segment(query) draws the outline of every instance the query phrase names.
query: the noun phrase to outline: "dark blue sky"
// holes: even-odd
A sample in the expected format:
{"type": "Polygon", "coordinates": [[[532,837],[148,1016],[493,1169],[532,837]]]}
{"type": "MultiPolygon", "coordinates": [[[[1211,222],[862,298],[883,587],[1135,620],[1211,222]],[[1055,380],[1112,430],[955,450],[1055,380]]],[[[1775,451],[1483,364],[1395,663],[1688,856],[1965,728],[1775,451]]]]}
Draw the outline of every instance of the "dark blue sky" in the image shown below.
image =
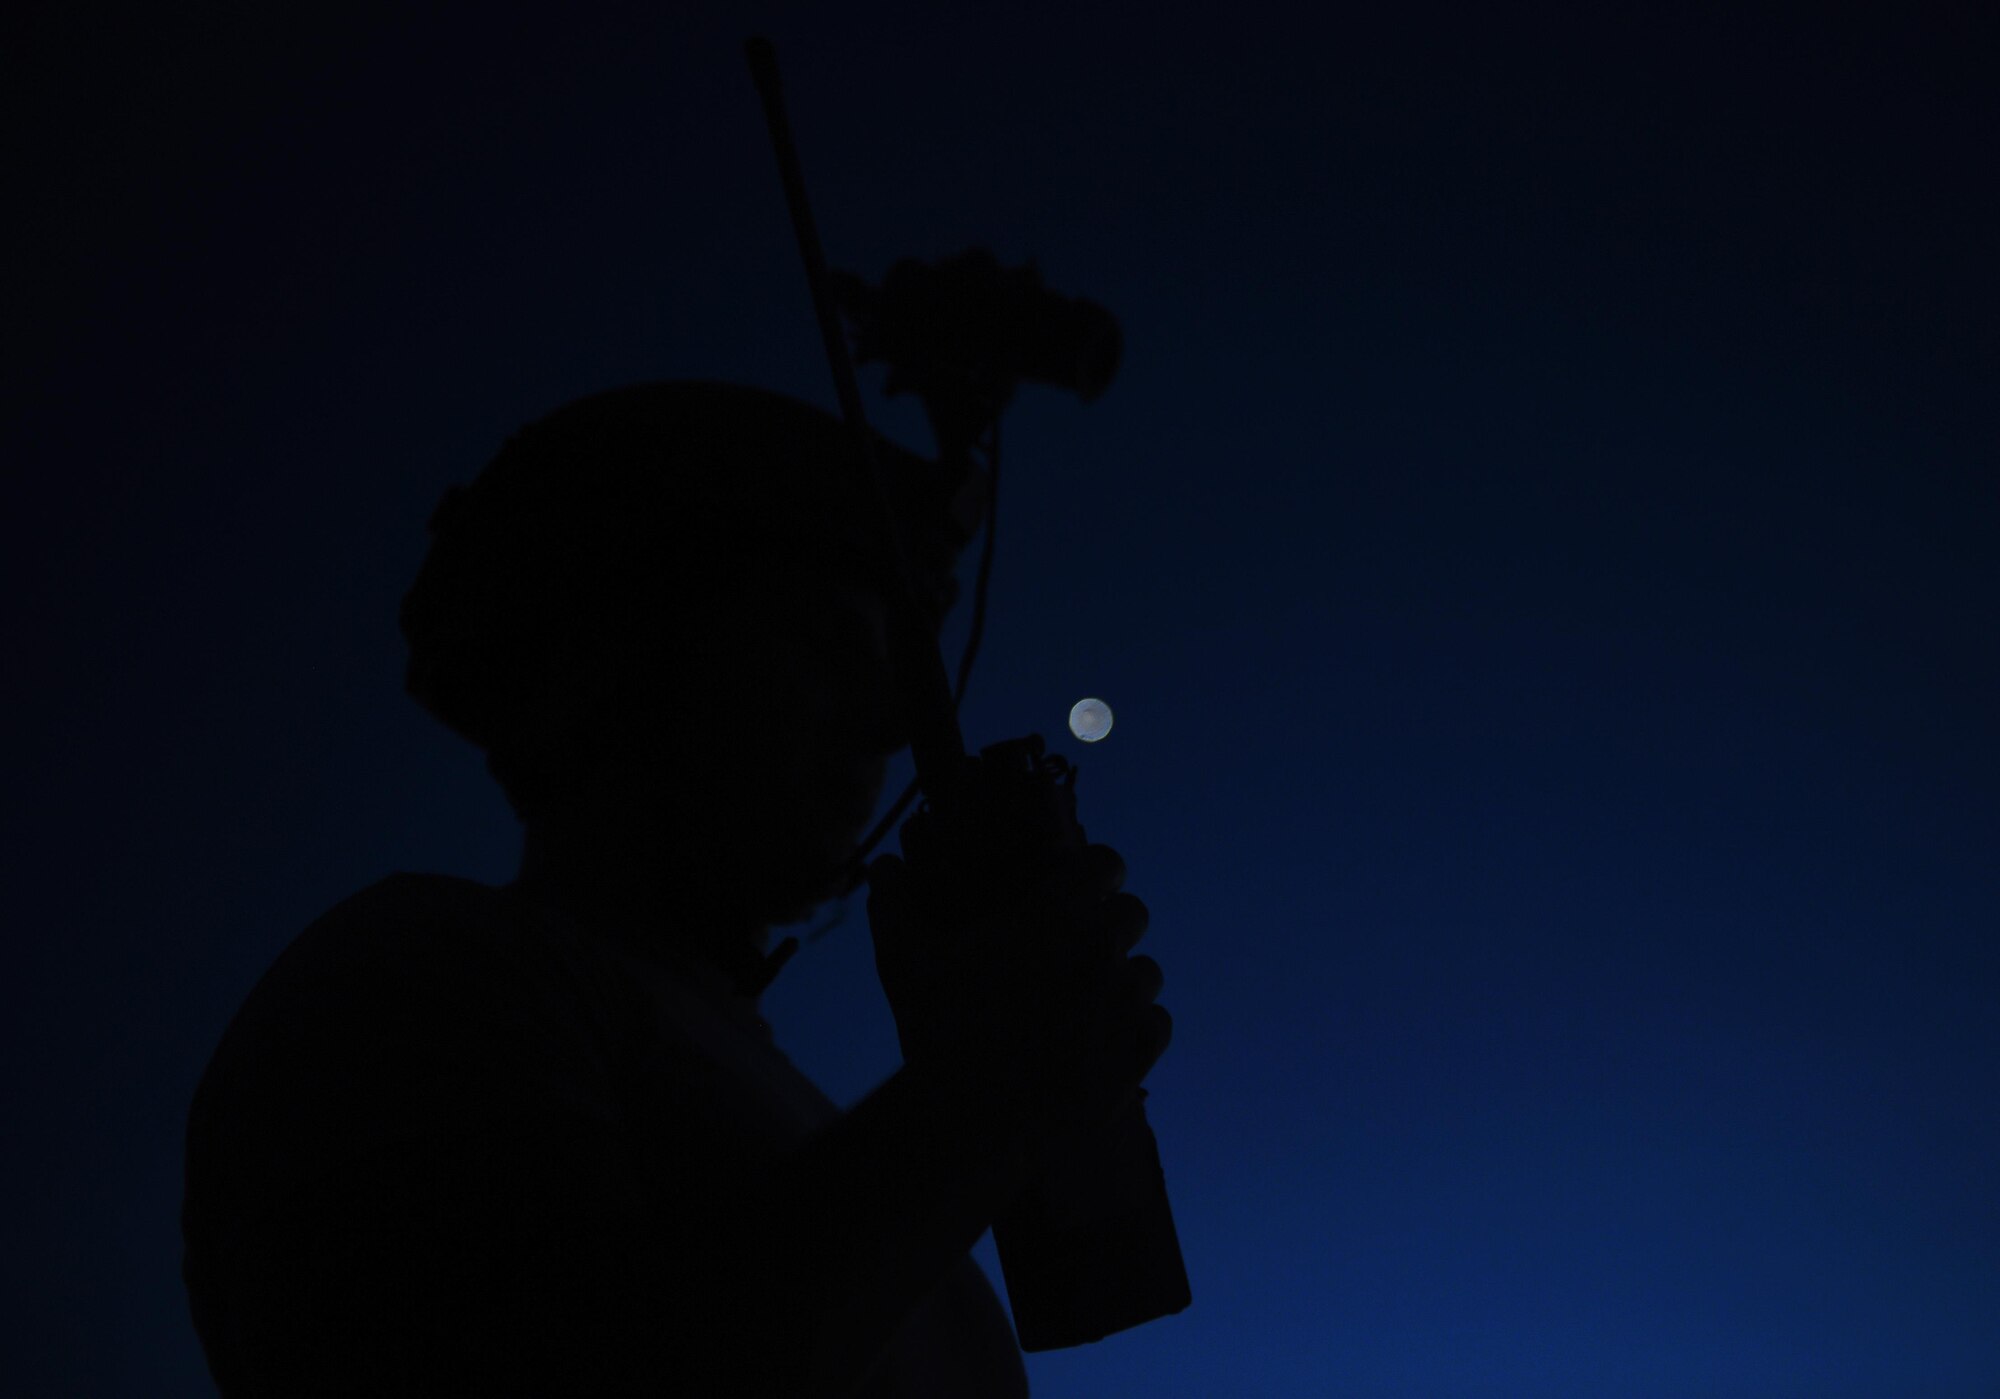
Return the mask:
{"type": "MultiPolygon", "coordinates": [[[[1189,1311],[1085,1349],[1029,1357],[1038,1395],[1977,1395],[2000,1390],[2000,658],[1994,28],[1971,4],[1904,8],[1869,21],[1534,16],[1513,7],[1399,8],[1394,22],[1286,6],[1134,22],[1132,7],[943,13],[885,6],[599,6],[580,21],[289,7],[43,14],[6,45],[15,175],[0,447],[5,457],[5,1033],[14,1202],[4,1276],[24,1395],[209,1394],[178,1278],[179,1136],[190,1092],[228,1018],[281,947],[326,906],[396,869],[510,878],[518,830],[477,755],[404,698],[395,615],[444,484],[469,480],[513,428],[583,393],[651,377],[734,378],[835,406],[741,41],[760,29],[776,42],[829,261],[865,273],[982,244],[1117,312],[1128,347],[1118,383],[1094,406],[1031,390],[1008,419],[993,597],[963,722],[975,744],[1038,730],[1079,761],[1084,824],[1125,854],[1178,1027],[1150,1099],[1195,1298],[1189,1311]],[[1087,750],[1063,731],[1068,705],[1091,693],[1117,709],[1116,732],[1087,750]]],[[[845,925],[798,956],[764,1000],[780,1045],[839,1102],[857,1100],[897,1063],[858,899],[845,925]]],[[[863,385],[881,426],[927,449],[920,415],[863,385]]]]}

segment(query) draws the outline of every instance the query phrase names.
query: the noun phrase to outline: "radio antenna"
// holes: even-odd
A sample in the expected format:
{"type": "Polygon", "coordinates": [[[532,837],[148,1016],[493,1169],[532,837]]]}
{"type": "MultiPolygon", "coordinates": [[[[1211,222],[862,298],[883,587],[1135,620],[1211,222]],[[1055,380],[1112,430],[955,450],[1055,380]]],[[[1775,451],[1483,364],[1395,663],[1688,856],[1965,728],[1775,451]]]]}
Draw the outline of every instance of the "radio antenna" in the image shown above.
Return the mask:
{"type": "MultiPolygon", "coordinates": [[[[786,110],[774,48],[768,39],[756,35],[745,41],[745,56],[761,99],[814,308],[848,434],[857,487],[874,501],[881,543],[892,563],[893,593],[888,611],[890,660],[905,707],[917,780],[861,853],[866,852],[919,788],[935,804],[940,804],[963,777],[967,754],[939,641],[940,619],[919,587],[896,519],[861,401],[851,354],[841,327],[786,110]]],[[[799,948],[799,939],[790,935],[766,958],[756,991],[768,985],[799,948]]],[[[843,896],[850,892],[861,876],[858,860],[842,871],[843,896]]]]}
{"type": "Polygon", "coordinates": [[[890,636],[893,667],[908,707],[912,752],[925,796],[935,799],[958,780],[966,754],[938,637],[938,616],[914,581],[913,570],[898,527],[862,405],[851,356],[840,324],[785,108],[774,48],[766,38],[752,37],[745,44],[746,57],[761,97],[813,303],[849,436],[859,486],[875,501],[882,538],[893,559],[898,596],[892,599],[890,636]]]}

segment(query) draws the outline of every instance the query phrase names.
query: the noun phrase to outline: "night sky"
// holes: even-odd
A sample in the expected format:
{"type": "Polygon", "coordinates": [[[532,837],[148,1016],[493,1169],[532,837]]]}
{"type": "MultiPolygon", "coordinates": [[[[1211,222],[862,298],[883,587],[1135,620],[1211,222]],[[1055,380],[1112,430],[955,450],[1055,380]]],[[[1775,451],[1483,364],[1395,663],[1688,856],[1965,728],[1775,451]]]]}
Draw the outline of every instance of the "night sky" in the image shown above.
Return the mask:
{"type": "MultiPolygon", "coordinates": [[[[4,380],[4,887],[11,1393],[210,1395],[178,1274],[182,1128],[193,1087],[230,1016],[280,950],[326,907],[397,869],[510,879],[519,830],[479,755],[404,696],[396,608],[426,549],[425,518],[519,426],[582,394],[647,378],[727,378],[837,406],[741,41],[774,40],[829,261],[865,275],[983,245],[1120,317],[1124,366],[1096,404],[1030,387],[1007,418],[992,598],[962,723],[972,745],[1038,731],[1077,762],[1084,825],[1126,856],[1177,1033],[1147,1086],[1195,1302],[1095,1346],[1027,1358],[1038,1396],[1956,1396],[2000,1393],[2000,486],[1996,34],[1988,5],[1884,7],[1867,23],[1654,5],[1654,18],[1396,6],[1397,19],[1241,4],[1170,22],[1148,7],[704,6],[665,4],[416,18],[415,7],[41,7],[3,43],[12,162],[4,380]],[[1077,743],[1064,717],[1087,694],[1117,711],[1106,742],[1077,743]]],[[[896,1069],[860,897],[764,997],[780,1048],[843,1105],[896,1069]]],[[[877,425],[928,451],[920,410],[862,383],[877,425]]],[[[972,556],[944,648],[954,663],[970,623],[972,556]]]]}

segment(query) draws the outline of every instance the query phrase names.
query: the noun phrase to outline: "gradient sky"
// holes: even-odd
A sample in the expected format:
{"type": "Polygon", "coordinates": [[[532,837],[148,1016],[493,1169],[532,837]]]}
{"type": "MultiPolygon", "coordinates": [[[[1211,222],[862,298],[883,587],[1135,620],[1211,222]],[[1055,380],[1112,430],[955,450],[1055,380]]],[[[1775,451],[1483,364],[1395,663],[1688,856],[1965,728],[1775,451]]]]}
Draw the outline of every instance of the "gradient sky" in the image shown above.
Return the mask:
{"type": "MultiPolygon", "coordinates": [[[[1148,1086],[1195,1304],[1093,1347],[1028,1357],[1036,1395],[1684,1396],[1989,1395],[2000,1391],[2000,599],[1995,32],[1986,5],[1886,7],[1867,25],[1657,7],[1653,20],[1398,5],[1396,20],[1237,4],[1171,23],[1132,7],[993,8],[596,6],[581,21],[395,7],[128,7],[12,21],[5,84],[15,170],[0,447],[4,455],[4,1013],[12,1204],[4,1255],[17,1394],[211,1394],[178,1277],[181,1126],[194,1085],[229,1017],[282,947],[327,906],[396,869],[509,879],[519,833],[476,753],[403,697],[396,607],[423,554],[428,511],[520,425],[583,393],[654,377],[732,378],[835,405],[741,40],[774,39],[829,260],[865,274],[981,244],[1118,313],[1127,339],[1120,379],[1095,405],[1029,389],[1008,418],[991,611],[962,719],[973,744],[1039,731],[1079,762],[1082,819],[1126,857],[1178,1029],[1148,1086]],[[1117,731],[1087,749],[1063,725],[1084,694],[1114,705],[1117,731]]],[[[855,1101],[897,1066],[859,901],[765,996],[779,1045],[837,1101],[855,1101]]],[[[863,385],[879,426],[928,450],[920,413],[863,385]]]]}

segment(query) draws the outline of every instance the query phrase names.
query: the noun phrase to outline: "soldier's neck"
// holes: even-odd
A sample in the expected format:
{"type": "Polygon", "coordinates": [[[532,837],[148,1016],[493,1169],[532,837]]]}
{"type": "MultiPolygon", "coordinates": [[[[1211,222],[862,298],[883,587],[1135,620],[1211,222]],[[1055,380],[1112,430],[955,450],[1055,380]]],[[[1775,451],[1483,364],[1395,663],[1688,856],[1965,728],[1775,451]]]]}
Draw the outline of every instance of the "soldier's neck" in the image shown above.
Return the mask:
{"type": "Polygon", "coordinates": [[[515,885],[642,952],[650,948],[690,948],[702,952],[735,975],[746,958],[761,958],[769,944],[770,930],[731,905],[739,880],[714,860],[675,847],[671,839],[617,839],[566,829],[529,825],[515,885]]]}

